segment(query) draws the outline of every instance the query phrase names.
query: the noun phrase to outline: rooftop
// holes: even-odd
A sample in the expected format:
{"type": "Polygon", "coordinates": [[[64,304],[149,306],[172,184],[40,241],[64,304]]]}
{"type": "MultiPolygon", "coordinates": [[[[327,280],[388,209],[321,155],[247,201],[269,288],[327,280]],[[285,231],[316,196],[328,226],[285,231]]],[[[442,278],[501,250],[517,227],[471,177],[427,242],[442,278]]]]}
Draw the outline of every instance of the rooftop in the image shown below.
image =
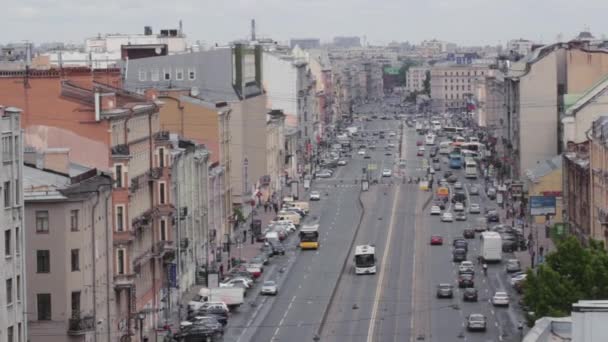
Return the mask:
{"type": "Polygon", "coordinates": [[[608,89],[608,75],[598,81],[594,85],[587,89],[585,93],[579,96],[577,100],[572,103],[568,106],[566,110],[565,115],[575,115],[580,109],[584,108],[587,104],[592,102],[604,93],[605,90],[608,89]]]}
{"type": "Polygon", "coordinates": [[[536,321],[534,327],[524,336],[523,342],[561,342],[572,341],[571,337],[572,335],[572,321],[571,317],[563,317],[559,318],[549,317],[543,317],[536,321]]]}

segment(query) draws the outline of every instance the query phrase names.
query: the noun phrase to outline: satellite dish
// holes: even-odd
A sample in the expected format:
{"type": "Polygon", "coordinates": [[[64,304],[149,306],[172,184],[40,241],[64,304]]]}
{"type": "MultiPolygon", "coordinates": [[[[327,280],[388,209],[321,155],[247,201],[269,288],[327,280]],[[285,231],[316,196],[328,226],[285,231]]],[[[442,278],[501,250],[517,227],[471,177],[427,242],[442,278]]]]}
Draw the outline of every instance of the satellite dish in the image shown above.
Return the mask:
{"type": "Polygon", "coordinates": [[[200,92],[198,88],[199,87],[192,87],[190,90],[190,95],[193,97],[197,97],[200,93],[200,92]]]}
{"type": "Polygon", "coordinates": [[[162,50],[160,47],[156,47],[155,50],[155,52],[157,55],[161,54],[162,50]]]}

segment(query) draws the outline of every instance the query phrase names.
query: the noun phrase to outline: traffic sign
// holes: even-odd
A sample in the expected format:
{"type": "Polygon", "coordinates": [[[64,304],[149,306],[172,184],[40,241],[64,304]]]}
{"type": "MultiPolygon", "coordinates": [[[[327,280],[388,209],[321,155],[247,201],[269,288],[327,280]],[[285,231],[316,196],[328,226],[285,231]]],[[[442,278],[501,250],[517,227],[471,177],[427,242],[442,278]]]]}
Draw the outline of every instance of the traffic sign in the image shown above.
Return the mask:
{"type": "Polygon", "coordinates": [[[376,170],[377,168],[377,164],[368,164],[368,170],[376,170]]]}

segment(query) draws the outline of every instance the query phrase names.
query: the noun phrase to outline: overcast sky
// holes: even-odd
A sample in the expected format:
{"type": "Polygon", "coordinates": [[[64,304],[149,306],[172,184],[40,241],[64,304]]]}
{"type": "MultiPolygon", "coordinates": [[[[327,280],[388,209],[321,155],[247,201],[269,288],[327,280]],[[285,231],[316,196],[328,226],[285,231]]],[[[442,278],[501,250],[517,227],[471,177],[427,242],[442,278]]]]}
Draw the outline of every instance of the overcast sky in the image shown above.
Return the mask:
{"type": "Polygon", "coordinates": [[[608,0],[602,0],[345,0],[105,0],[3,0],[0,43],[29,40],[34,42],[57,41],[82,43],[85,38],[100,33],[142,33],[145,25],[151,25],[155,33],[161,28],[177,28],[179,20],[183,20],[184,30],[191,41],[200,40],[210,44],[244,38],[249,34],[249,19],[256,18],[258,34],[284,42],[290,38],[313,37],[328,41],[334,36],[343,35],[366,36],[369,43],[387,43],[393,40],[416,42],[434,38],[468,45],[503,44],[511,38],[524,38],[546,42],[554,41],[561,32],[564,38],[570,38],[587,27],[599,38],[607,31],[608,0]]]}

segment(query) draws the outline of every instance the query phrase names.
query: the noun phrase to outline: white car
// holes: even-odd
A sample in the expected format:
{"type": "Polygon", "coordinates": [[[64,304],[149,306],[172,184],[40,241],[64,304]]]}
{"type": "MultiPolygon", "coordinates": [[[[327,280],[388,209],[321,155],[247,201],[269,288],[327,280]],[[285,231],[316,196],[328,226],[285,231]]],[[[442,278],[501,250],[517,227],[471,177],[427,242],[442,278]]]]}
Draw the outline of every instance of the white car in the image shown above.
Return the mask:
{"type": "Polygon", "coordinates": [[[431,207],[431,212],[430,210],[431,215],[441,215],[441,210],[439,206],[434,205],[434,206],[431,207]]]}
{"type": "Polygon", "coordinates": [[[316,172],[315,175],[318,178],[329,178],[333,175],[332,174],[330,171],[326,170],[321,170],[323,171],[316,172]]]}
{"type": "Polygon", "coordinates": [[[513,276],[510,280],[510,282],[511,286],[515,286],[515,284],[526,279],[527,278],[527,274],[523,273],[513,276]]]}
{"type": "Polygon", "coordinates": [[[339,160],[337,163],[337,165],[342,166],[343,166],[347,165],[347,161],[343,159],[339,160]]]}
{"type": "Polygon", "coordinates": [[[392,175],[392,171],[389,169],[383,169],[382,173],[382,177],[391,177],[392,175]]]}
{"type": "Polygon", "coordinates": [[[275,281],[271,281],[270,279],[270,281],[266,281],[264,282],[261,290],[261,294],[264,295],[277,295],[278,291],[278,287],[275,281]]]}
{"type": "Polygon", "coordinates": [[[509,306],[509,297],[507,293],[505,292],[500,291],[495,293],[491,300],[492,304],[495,306],[509,306]]]}
{"type": "Polygon", "coordinates": [[[311,191],[309,195],[309,200],[312,201],[319,201],[321,198],[320,192],[318,191],[311,191]]]}
{"type": "Polygon", "coordinates": [[[442,223],[443,222],[453,222],[454,219],[452,213],[448,212],[444,212],[441,218],[442,223]]]}
{"type": "Polygon", "coordinates": [[[481,211],[480,205],[476,203],[471,203],[469,207],[469,213],[472,214],[479,214],[481,211]]]}
{"type": "Polygon", "coordinates": [[[470,261],[462,261],[459,266],[459,272],[463,272],[474,271],[474,264],[470,261]]]}
{"type": "Polygon", "coordinates": [[[292,233],[296,231],[297,230],[295,225],[291,221],[285,220],[286,221],[281,221],[273,223],[272,226],[273,227],[282,227],[286,229],[289,233],[292,233]]]}
{"type": "Polygon", "coordinates": [[[358,153],[358,155],[365,155],[366,153],[366,151],[364,150],[359,150],[358,153]]]}
{"type": "Polygon", "coordinates": [[[462,189],[463,187],[462,183],[460,182],[456,182],[454,185],[454,189],[462,189]]]}
{"type": "Polygon", "coordinates": [[[240,278],[236,277],[238,278],[233,278],[224,282],[220,283],[220,287],[241,287],[247,289],[249,289],[252,285],[250,281],[248,279],[244,278],[240,278]]]}
{"type": "Polygon", "coordinates": [[[464,211],[464,205],[462,203],[458,202],[457,201],[454,205],[454,211],[464,211]]]}

